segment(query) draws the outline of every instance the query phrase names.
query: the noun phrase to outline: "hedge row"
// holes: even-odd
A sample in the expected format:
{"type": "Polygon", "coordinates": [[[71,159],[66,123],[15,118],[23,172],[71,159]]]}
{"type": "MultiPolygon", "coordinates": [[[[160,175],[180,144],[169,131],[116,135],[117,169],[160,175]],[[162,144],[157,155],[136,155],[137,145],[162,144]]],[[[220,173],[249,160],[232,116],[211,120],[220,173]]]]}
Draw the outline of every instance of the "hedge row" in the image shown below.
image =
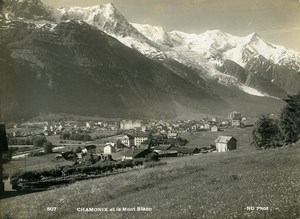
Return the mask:
{"type": "Polygon", "coordinates": [[[55,178],[65,176],[70,176],[74,174],[99,174],[107,172],[111,172],[114,170],[121,169],[129,167],[132,168],[135,166],[143,165],[143,160],[124,160],[126,161],[114,162],[116,163],[109,162],[105,163],[101,162],[96,163],[90,166],[82,166],[78,165],[74,166],[67,166],[59,168],[49,169],[38,170],[24,171],[17,171],[11,175],[11,184],[16,184],[20,182],[33,182],[38,181],[44,178],[55,178]]]}
{"type": "Polygon", "coordinates": [[[55,168],[51,169],[33,170],[26,170],[28,171],[20,170],[18,171],[13,173],[10,178],[12,184],[15,183],[22,181],[29,182],[37,181],[42,179],[44,177],[50,177],[52,178],[61,177],[63,174],[60,168],[55,168]]]}

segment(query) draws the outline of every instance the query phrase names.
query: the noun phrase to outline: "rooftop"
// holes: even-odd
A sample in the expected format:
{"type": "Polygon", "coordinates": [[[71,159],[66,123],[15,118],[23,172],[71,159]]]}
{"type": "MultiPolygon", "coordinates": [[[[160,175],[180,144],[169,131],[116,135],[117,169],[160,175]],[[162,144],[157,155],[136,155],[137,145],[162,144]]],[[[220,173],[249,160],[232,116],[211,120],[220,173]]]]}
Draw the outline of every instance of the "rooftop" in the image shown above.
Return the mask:
{"type": "Polygon", "coordinates": [[[219,136],[215,141],[215,142],[226,143],[230,141],[231,139],[235,139],[233,140],[237,141],[234,137],[230,136],[219,136]]]}
{"type": "Polygon", "coordinates": [[[124,153],[124,156],[129,157],[134,157],[140,154],[141,153],[145,152],[146,151],[150,151],[147,149],[133,149],[135,150],[131,149],[129,150],[124,153]]]}

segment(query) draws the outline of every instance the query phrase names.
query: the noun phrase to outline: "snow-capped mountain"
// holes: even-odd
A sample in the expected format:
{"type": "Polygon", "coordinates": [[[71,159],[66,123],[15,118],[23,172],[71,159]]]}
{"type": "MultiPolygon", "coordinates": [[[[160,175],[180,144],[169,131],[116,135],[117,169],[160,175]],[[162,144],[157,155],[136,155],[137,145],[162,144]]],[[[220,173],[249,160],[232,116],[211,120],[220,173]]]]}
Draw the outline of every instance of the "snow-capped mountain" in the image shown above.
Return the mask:
{"type": "MultiPolygon", "coordinates": [[[[222,59],[228,59],[234,61],[243,67],[248,63],[250,59],[256,56],[262,56],[267,59],[271,61],[275,64],[286,64],[290,62],[294,62],[300,64],[300,53],[266,42],[255,33],[249,35],[244,37],[239,37],[223,32],[219,30],[213,30],[211,31],[207,31],[202,34],[189,34],[177,31],[173,31],[168,34],[169,37],[174,40],[178,43],[177,48],[183,50],[189,50],[197,53],[209,59],[217,59],[216,55],[222,55],[222,59]]],[[[297,65],[298,69],[300,69],[300,65],[297,65]]]]}
{"type": "Polygon", "coordinates": [[[250,114],[270,112],[270,109],[276,111],[280,106],[278,98],[284,97],[288,93],[299,92],[299,53],[266,42],[256,34],[243,37],[237,37],[221,31],[208,31],[202,34],[190,34],[178,31],[167,32],[162,27],[131,23],[111,4],[107,4],[90,7],[66,7],[55,10],[49,9],[38,0],[4,0],[9,3],[0,17],[1,52],[0,65],[6,65],[10,70],[11,89],[9,93],[12,97],[7,109],[18,110],[17,105],[22,103],[27,106],[27,111],[30,112],[31,102],[42,106],[36,112],[52,109],[57,111],[68,110],[87,113],[102,112],[110,116],[129,115],[143,115],[163,117],[188,116],[203,113],[225,114],[232,110],[238,110],[250,114]],[[19,77],[28,82],[26,86],[31,93],[23,92],[17,82],[19,77]],[[73,94],[79,97],[74,100],[73,94]],[[39,8],[33,6],[34,1],[39,8]],[[28,16],[32,12],[35,16],[28,16]]]}
{"type": "Polygon", "coordinates": [[[212,78],[217,78],[220,83],[234,85],[239,87],[246,92],[255,95],[264,95],[279,96],[283,95],[283,90],[289,93],[295,93],[299,91],[300,83],[299,73],[300,71],[300,53],[280,46],[269,43],[265,41],[255,33],[249,35],[244,37],[239,37],[217,30],[206,31],[202,34],[190,34],[178,31],[167,32],[157,26],[133,24],[141,33],[161,46],[165,47],[165,53],[168,58],[172,58],[183,64],[197,68],[206,70],[202,76],[212,78]],[[235,74],[232,74],[233,68],[239,68],[247,71],[247,76],[251,76],[251,80],[240,81],[235,74]],[[254,78],[264,79],[264,86],[256,86],[250,82],[254,78]],[[227,59],[233,61],[230,66],[224,69],[224,63],[227,59]],[[281,92],[274,92],[276,85],[281,92]],[[244,89],[246,85],[248,88],[244,89]]]}
{"type": "Polygon", "coordinates": [[[97,27],[99,29],[112,34],[126,36],[130,35],[134,35],[137,37],[142,36],[136,29],[132,27],[121,13],[115,8],[113,4],[109,3],[107,4],[99,5],[88,7],[74,7],[62,8],[58,9],[61,14],[61,18],[60,16],[61,21],[74,20],[80,20],[97,27]]]}
{"type": "Polygon", "coordinates": [[[219,83],[237,87],[246,92],[255,95],[264,96],[264,94],[250,87],[245,90],[246,85],[242,84],[232,76],[221,72],[211,63],[207,61],[206,57],[196,51],[190,50],[186,50],[183,34],[179,35],[179,32],[168,33],[161,27],[148,25],[130,24],[122,14],[117,10],[113,4],[110,3],[102,5],[82,8],[80,7],[60,8],[61,18],[62,21],[74,20],[83,21],[98,28],[99,29],[116,38],[125,45],[138,51],[150,58],[163,61],[167,59],[175,60],[182,64],[203,70],[199,76],[200,78],[205,77],[213,79],[218,79],[219,83]]]}
{"type": "Polygon", "coordinates": [[[128,47],[133,48],[152,58],[157,57],[163,56],[162,52],[156,47],[152,41],[147,38],[133,27],[126,19],[116,8],[111,2],[106,4],[88,7],[75,7],[59,8],[60,16],[60,21],[66,21],[70,20],[83,21],[95,27],[116,38],[128,47]]]}

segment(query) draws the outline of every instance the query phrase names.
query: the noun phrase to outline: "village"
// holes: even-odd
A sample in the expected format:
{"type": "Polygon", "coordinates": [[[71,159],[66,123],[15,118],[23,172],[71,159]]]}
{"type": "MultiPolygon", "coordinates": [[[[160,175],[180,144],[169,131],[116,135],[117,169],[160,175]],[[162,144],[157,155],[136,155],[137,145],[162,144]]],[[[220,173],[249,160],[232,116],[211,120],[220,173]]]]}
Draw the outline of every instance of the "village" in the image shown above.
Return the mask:
{"type": "MultiPolygon", "coordinates": [[[[18,183],[14,183],[14,173],[21,171],[42,171],[46,169],[60,168],[57,176],[66,175],[71,172],[81,173],[77,180],[88,178],[93,174],[100,175],[106,171],[106,176],[108,170],[115,173],[128,167],[153,166],[163,164],[171,159],[177,159],[184,156],[203,155],[208,153],[223,152],[234,150],[249,144],[249,138],[255,118],[244,118],[240,112],[233,111],[229,113],[227,118],[203,118],[199,120],[178,120],[174,121],[154,120],[99,120],[65,120],[30,121],[23,123],[14,123],[8,124],[6,129],[8,145],[8,152],[5,157],[7,161],[4,165],[4,177],[7,190],[19,188],[18,183]],[[86,174],[82,178],[82,173],[86,174]]],[[[35,177],[31,177],[30,182],[38,178],[39,183],[44,175],[49,173],[42,172],[41,174],[32,173],[35,177]]],[[[63,182],[69,183],[69,181],[64,177],[63,182]]],[[[70,176],[73,182],[76,179],[70,176]]],[[[24,179],[18,179],[21,183],[24,179]]]]}
{"type": "Polygon", "coordinates": [[[229,113],[227,118],[204,118],[198,121],[194,120],[162,121],[164,120],[131,120],[111,121],[58,121],[28,122],[20,124],[12,124],[7,127],[8,143],[10,148],[15,148],[11,158],[16,159],[29,155],[32,150],[38,150],[33,144],[34,138],[43,136],[48,141],[53,143],[53,151],[62,153],[55,155],[54,160],[64,159],[68,156],[75,157],[80,161],[88,154],[100,155],[105,154],[112,155],[113,159],[120,160],[131,159],[144,157],[149,153],[154,152],[158,153],[160,157],[173,157],[203,153],[214,152],[212,151],[223,152],[232,150],[237,148],[238,140],[237,136],[224,134],[226,130],[239,129],[245,128],[250,125],[246,118],[239,112],[234,111],[229,113]],[[204,135],[210,135],[215,137],[210,141],[195,143],[188,140],[191,136],[199,134],[204,135]]]}

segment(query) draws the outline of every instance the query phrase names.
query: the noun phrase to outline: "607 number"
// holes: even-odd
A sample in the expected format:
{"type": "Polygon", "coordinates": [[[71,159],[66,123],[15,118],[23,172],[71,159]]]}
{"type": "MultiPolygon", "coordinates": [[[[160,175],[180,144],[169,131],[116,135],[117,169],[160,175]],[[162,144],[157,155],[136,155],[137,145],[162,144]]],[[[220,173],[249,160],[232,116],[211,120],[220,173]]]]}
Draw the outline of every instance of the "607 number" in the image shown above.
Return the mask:
{"type": "Polygon", "coordinates": [[[56,211],[57,208],[55,207],[47,207],[47,211],[56,211]]]}

